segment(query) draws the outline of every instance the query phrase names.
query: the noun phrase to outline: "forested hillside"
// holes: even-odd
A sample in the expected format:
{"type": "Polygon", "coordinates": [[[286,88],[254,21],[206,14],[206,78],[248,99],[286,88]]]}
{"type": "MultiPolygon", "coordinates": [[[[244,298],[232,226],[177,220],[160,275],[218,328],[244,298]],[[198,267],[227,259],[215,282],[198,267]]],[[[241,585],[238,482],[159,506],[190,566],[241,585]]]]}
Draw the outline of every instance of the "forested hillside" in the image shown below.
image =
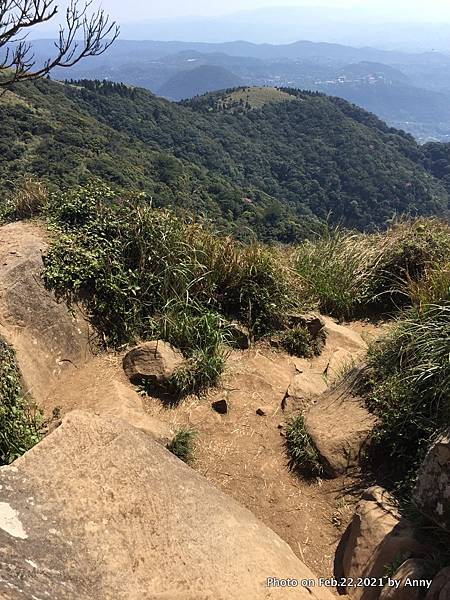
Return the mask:
{"type": "Polygon", "coordinates": [[[251,229],[262,239],[292,241],[317,231],[326,219],[367,230],[383,225],[395,214],[442,214],[448,210],[448,194],[444,186],[426,170],[427,163],[423,151],[410,136],[389,128],[374,116],[344,101],[314,93],[246,88],[237,91],[211,94],[177,106],[144,90],[117,84],[85,81],[68,84],[41,81],[35,83],[18,85],[0,99],[2,126],[0,137],[0,178],[4,194],[22,174],[33,174],[59,187],[66,187],[95,175],[119,187],[143,191],[157,205],[173,205],[211,216],[220,226],[246,237],[251,229]]]}

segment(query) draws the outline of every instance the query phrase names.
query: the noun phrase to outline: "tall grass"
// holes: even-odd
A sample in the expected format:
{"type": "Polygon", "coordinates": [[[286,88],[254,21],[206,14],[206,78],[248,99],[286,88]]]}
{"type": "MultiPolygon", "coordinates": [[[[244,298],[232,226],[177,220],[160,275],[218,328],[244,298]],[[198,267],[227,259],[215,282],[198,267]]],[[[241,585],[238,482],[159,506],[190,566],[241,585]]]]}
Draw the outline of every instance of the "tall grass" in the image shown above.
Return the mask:
{"type": "MultiPolygon", "coordinates": [[[[414,286],[419,285],[423,278],[440,264],[450,261],[450,229],[447,223],[432,218],[415,220],[402,220],[395,223],[385,232],[367,235],[350,232],[337,228],[329,231],[321,238],[301,245],[296,256],[296,268],[302,278],[306,297],[315,302],[322,311],[340,318],[348,318],[368,310],[384,310],[391,311],[415,302],[414,286]]],[[[440,278],[436,285],[442,283],[440,278]]]]}
{"type": "Polygon", "coordinates": [[[143,199],[116,197],[110,189],[97,183],[54,197],[48,212],[49,218],[60,233],[45,258],[44,280],[60,297],[69,301],[82,300],[89,311],[94,324],[113,345],[149,335],[153,316],[165,310],[166,305],[175,303],[187,307],[194,303],[244,322],[257,334],[275,326],[279,317],[295,296],[292,282],[282,275],[275,251],[258,244],[243,246],[234,240],[213,235],[203,222],[181,219],[168,210],[152,209],[143,199]]]}
{"type": "Polygon", "coordinates": [[[371,390],[368,397],[368,408],[379,417],[380,422],[375,431],[371,447],[371,457],[374,464],[390,476],[392,484],[409,490],[417,467],[425,452],[432,437],[437,431],[450,425],[450,300],[437,304],[411,309],[403,315],[387,337],[372,348],[368,358],[372,373],[371,390]]]}

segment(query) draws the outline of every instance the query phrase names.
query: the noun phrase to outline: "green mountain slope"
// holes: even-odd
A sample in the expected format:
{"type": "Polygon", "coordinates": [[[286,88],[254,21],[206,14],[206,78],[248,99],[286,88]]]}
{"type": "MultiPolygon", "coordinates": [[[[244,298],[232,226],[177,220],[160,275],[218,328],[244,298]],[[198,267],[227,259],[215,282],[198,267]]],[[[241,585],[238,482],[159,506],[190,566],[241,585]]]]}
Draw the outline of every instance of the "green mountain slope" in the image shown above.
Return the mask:
{"type": "Polygon", "coordinates": [[[41,81],[33,84],[18,86],[0,100],[2,127],[0,135],[0,181],[3,189],[20,174],[33,173],[59,186],[69,186],[94,174],[123,188],[143,190],[158,205],[173,205],[208,214],[225,228],[245,237],[250,228],[262,238],[292,241],[317,229],[326,218],[365,230],[381,226],[396,213],[439,214],[448,210],[448,195],[442,184],[424,169],[422,150],[411,137],[391,129],[372,115],[344,101],[312,93],[249,88],[207,95],[179,105],[157,98],[147,91],[110,83],[84,82],[69,85],[41,81]]]}

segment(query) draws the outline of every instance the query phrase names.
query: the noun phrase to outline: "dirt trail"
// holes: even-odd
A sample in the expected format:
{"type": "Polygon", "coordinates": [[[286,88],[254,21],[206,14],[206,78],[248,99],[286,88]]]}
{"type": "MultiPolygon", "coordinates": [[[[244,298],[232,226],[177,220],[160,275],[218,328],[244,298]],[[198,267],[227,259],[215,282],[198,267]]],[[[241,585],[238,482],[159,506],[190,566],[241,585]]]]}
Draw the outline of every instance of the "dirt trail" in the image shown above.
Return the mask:
{"type": "Polygon", "coordinates": [[[351,328],[342,327],[327,319],[329,333],[327,346],[322,356],[311,361],[292,358],[263,346],[252,350],[231,352],[221,387],[204,398],[189,398],[174,409],[163,408],[157,399],[148,397],[146,406],[150,415],[168,422],[173,430],[188,426],[198,432],[194,468],[249,509],[284,539],[298,556],[319,576],[330,577],[333,572],[333,561],[335,548],[352,514],[354,500],[344,492],[355,482],[348,476],[331,481],[322,480],[306,481],[289,469],[285,446],[284,427],[289,418],[304,407],[306,400],[286,398],[286,393],[295,375],[306,382],[317,381],[318,375],[324,379],[329,365],[337,355],[345,359],[357,360],[365,352],[366,340],[377,334],[377,328],[365,323],[353,324],[351,328]],[[211,409],[211,402],[226,398],[230,411],[223,416],[211,409]],[[257,415],[258,408],[263,408],[265,416],[257,415]],[[349,354],[342,356],[342,344],[349,354]]]}
{"type": "Polygon", "coordinates": [[[296,392],[306,389],[318,391],[344,367],[365,353],[365,339],[377,333],[377,328],[363,324],[342,327],[327,319],[329,334],[326,349],[322,356],[312,361],[294,359],[263,346],[247,351],[231,351],[221,387],[204,398],[189,398],[174,409],[165,409],[157,398],[142,399],[126,379],[122,369],[122,355],[108,354],[94,356],[89,345],[89,327],[79,314],[73,315],[44,288],[40,279],[42,268],[41,254],[46,248],[45,234],[37,225],[23,223],[16,223],[0,228],[0,333],[15,347],[26,385],[37,402],[50,414],[56,406],[63,415],[74,409],[89,410],[97,414],[117,416],[165,441],[180,426],[189,426],[198,431],[195,469],[250,510],[284,539],[298,556],[319,576],[331,576],[334,549],[351,514],[351,506],[346,506],[341,490],[352,481],[344,480],[306,482],[288,468],[283,429],[285,422],[305,404],[305,399],[286,399],[288,387],[294,383],[296,392]],[[220,415],[211,409],[211,402],[225,398],[230,406],[228,414],[220,415]],[[256,414],[258,408],[263,408],[264,416],[256,414]]]}
{"type": "Polygon", "coordinates": [[[165,425],[145,413],[142,399],[128,383],[120,368],[111,368],[111,358],[107,355],[95,357],[90,344],[90,328],[79,312],[71,313],[65,304],[56,302],[54,296],[44,288],[41,277],[43,267],[42,254],[47,248],[46,232],[35,224],[19,222],[0,227],[0,334],[15,348],[26,390],[49,417],[56,406],[62,415],[76,408],[83,408],[99,414],[118,416],[157,437],[165,439],[170,436],[170,430],[165,425]]]}

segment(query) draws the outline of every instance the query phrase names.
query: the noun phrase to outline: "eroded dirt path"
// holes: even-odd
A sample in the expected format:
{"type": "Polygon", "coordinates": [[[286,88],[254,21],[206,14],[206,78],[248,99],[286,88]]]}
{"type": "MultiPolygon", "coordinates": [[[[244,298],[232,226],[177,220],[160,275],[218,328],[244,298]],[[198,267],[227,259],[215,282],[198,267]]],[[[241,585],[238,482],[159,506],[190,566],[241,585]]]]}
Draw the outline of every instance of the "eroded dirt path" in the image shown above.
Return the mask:
{"type": "Polygon", "coordinates": [[[335,548],[352,514],[354,498],[345,492],[355,484],[350,476],[329,481],[321,480],[306,481],[290,470],[285,445],[284,429],[287,421],[304,407],[308,399],[286,397],[289,386],[295,381],[295,390],[300,397],[302,388],[309,392],[319,380],[326,381],[324,373],[331,363],[339,371],[339,364],[333,363],[337,355],[343,360],[357,361],[364,354],[367,340],[376,335],[377,329],[364,323],[356,324],[350,328],[342,327],[330,322],[331,332],[326,349],[322,356],[311,361],[295,359],[265,347],[244,351],[231,351],[221,387],[203,398],[189,398],[173,409],[164,408],[156,398],[147,397],[146,408],[149,414],[169,423],[172,431],[187,426],[197,432],[194,468],[249,509],[284,539],[298,556],[319,576],[330,577],[333,572],[333,561],[335,548]],[[212,409],[211,403],[225,398],[229,408],[227,414],[219,414],[212,409]],[[264,415],[256,414],[261,408],[264,415]]]}
{"type": "Polygon", "coordinates": [[[364,354],[367,340],[377,334],[379,328],[363,323],[354,323],[344,328],[328,320],[329,336],[323,356],[311,361],[295,359],[264,346],[245,351],[231,351],[221,387],[203,398],[188,398],[176,408],[166,409],[157,398],[139,396],[123,374],[121,354],[104,354],[95,356],[89,344],[89,327],[79,314],[72,314],[43,287],[41,279],[42,257],[47,245],[45,233],[36,224],[16,223],[0,228],[0,332],[15,348],[27,388],[49,416],[56,407],[62,415],[79,408],[101,415],[115,415],[165,441],[179,428],[188,426],[198,432],[193,468],[249,509],[283,538],[300,558],[319,576],[331,576],[335,547],[351,513],[351,497],[343,495],[343,490],[354,482],[350,479],[305,482],[289,469],[285,446],[284,427],[289,418],[304,406],[310,396],[323,390],[333,377],[364,354]],[[230,408],[223,416],[212,409],[211,403],[225,398],[230,408]]]}

